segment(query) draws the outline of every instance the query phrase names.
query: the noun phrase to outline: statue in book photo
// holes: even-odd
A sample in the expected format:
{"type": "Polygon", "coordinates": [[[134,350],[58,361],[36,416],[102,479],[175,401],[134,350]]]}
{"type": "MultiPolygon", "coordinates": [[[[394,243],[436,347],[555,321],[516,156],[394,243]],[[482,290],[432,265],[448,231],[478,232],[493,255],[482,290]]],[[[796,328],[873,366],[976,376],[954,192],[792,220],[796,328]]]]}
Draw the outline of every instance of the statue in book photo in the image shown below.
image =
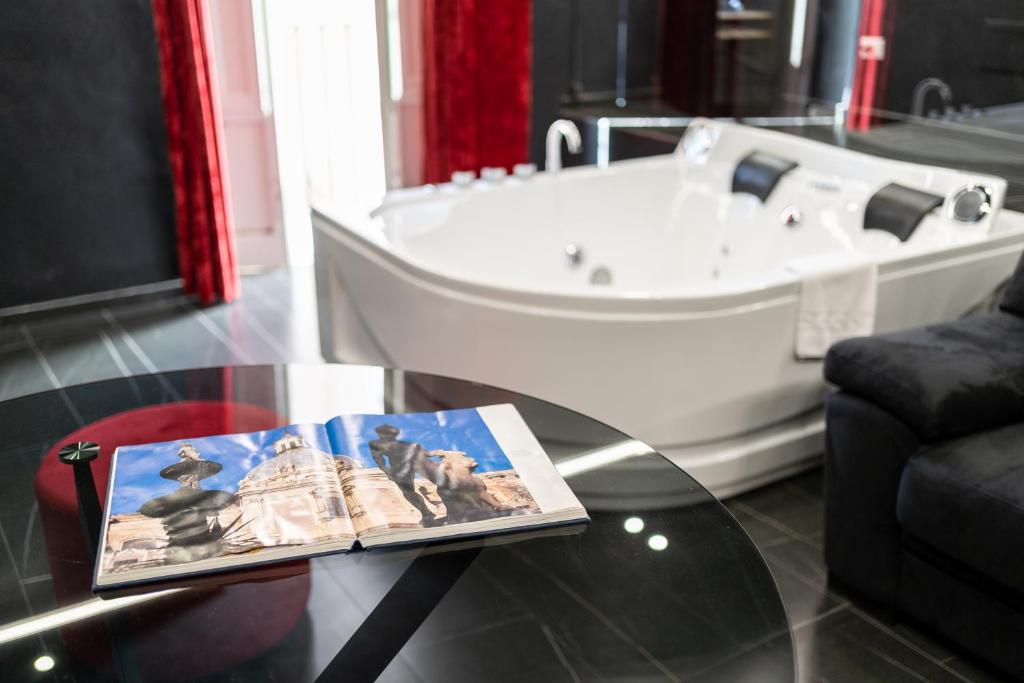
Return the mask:
{"type": "Polygon", "coordinates": [[[420,524],[426,526],[474,521],[513,514],[516,509],[503,503],[488,490],[487,483],[473,472],[479,467],[479,463],[463,451],[442,449],[427,450],[420,442],[399,439],[400,430],[392,424],[381,424],[373,428],[378,438],[368,441],[367,446],[375,464],[398,488],[403,496],[422,516],[420,524]],[[442,521],[431,509],[430,501],[422,494],[426,489],[422,486],[417,490],[416,481],[418,477],[432,483],[446,513],[442,521]]]}
{"type": "Polygon", "coordinates": [[[162,479],[176,481],[179,486],[177,490],[150,500],[141,506],[138,511],[141,515],[160,521],[167,537],[164,555],[168,563],[180,563],[216,556],[223,553],[229,544],[232,532],[236,531],[241,516],[236,516],[227,527],[221,525],[217,514],[236,503],[236,495],[227,491],[202,489],[200,481],[214,476],[222,470],[221,463],[204,459],[196,448],[187,442],[180,445],[177,451],[179,461],[160,470],[159,475],[162,479]]]}
{"type": "Polygon", "coordinates": [[[378,468],[386,474],[390,480],[396,484],[404,497],[422,516],[421,525],[430,526],[435,522],[435,517],[421,495],[415,488],[415,478],[417,474],[423,474],[426,457],[424,449],[417,443],[399,440],[399,429],[389,424],[383,424],[374,429],[379,438],[370,441],[368,445],[372,457],[378,468]]]}
{"type": "Polygon", "coordinates": [[[428,452],[424,461],[424,473],[427,479],[435,484],[437,492],[447,511],[446,523],[457,523],[510,515],[514,510],[505,506],[493,495],[488,491],[486,483],[473,474],[479,464],[465,453],[458,451],[448,451],[439,449],[428,452]],[[438,461],[429,459],[438,457],[438,461]]]}

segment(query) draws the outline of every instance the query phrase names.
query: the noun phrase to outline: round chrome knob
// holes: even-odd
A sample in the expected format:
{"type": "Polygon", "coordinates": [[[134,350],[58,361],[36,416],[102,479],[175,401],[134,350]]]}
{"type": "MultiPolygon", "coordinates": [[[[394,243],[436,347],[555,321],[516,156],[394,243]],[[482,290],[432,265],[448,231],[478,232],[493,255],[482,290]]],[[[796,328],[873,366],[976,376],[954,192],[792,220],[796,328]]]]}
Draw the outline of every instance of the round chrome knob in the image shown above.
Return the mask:
{"type": "Polygon", "coordinates": [[[950,205],[949,214],[952,219],[967,223],[975,223],[979,221],[991,211],[992,207],[991,191],[986,187],[974,185],[968,185],[957,192],[953,197],[950,205]]]}
{"type": "Polygon", "coordinates": [[[489,182],[494,182],[502,180],[507,176],[507,170],[503,167],[492,167],[486,166],[481,169],[480,178],[489,182]]]}
{"type": "Polygon", "coordinates": [[[518,163],[513,166],[513,175],[519,178],[527,178],[533,176],[537,171],[537,165],[534,163],[518,163]]]}
{"type": "Polygon", "coordinates": [[[468,186],[475,180],[476,176],[475,172],[470,170],[465,170],[461,171],[456,171],[452,173],[451,178],[452,183],[457,186],[462,187],[468,186]]]}

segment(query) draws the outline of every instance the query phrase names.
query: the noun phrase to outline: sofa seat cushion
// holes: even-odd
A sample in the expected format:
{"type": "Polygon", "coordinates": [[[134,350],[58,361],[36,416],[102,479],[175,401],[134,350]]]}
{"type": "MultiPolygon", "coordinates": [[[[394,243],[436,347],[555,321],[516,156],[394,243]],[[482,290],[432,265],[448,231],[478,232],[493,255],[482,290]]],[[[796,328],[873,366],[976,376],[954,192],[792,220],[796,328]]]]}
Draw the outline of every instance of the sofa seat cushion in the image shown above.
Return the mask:
{"type": "Polygon", "coordinates": [[[1024,423],[1017,424],[922,448],[909,459],[902,476],[897,501],[897,517],[905,532],[948,557],[971,568],[1018,593],[1024,594],[1024,512],[1024,423]]]}
{"type": "Polygon", "coordinates": [[[925,441],[936,441],[997,427],[1024,419],[1024,317],[998,312],[898,332],[842,341],[832,346],[825,359],[825,378],[849,392],[874,403],[902,421],[925,441]]]}

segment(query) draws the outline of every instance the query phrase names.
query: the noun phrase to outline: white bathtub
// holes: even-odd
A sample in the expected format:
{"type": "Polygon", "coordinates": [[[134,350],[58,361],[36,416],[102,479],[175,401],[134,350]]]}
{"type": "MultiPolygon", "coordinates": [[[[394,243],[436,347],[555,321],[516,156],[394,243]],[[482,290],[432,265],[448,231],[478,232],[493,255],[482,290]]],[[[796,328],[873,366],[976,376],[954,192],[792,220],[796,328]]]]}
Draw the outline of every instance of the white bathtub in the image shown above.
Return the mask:
{"type": "Polygon", "coordinates": [[[338,209],[321,205],[313,211],[322,344],[325,358],[372,363],[469,378],[535,395],[596,417],[654,446],[717,494],[730,495],[807,466],[822,452],[820,407],[825,390],[819,362],[794,359],[794,336],[800,282],[783,266],[792,259],[818,253],[868,253],[880,264],[876,330],[885,331],[957,317],[981,301],[1010,274],[1024,244],[1024,215],[1000,210],[1006,184],[1000,179],[884,160],[785,135],[726,123],[702,121],[693,126],[675,154],[474,185],[428,187],[392,192],[373,216],[347,216],[338,209]],[[926,216],[906,243],[885,232],[862,230],[865,203],[875,191],[891,181],[946,197],[944,207],[926,216]],[[783,176],[766,201],[730,191],[735,163],[754,149],[798,161],[799,167],[783,176]],[[989,188],[993,210],[973,224],[953,220],[948,211],[955,191],[973,184],[989,188]],[[803,220],[787,226],[780,217],[796,206],[803,220]],[[611,284],[591,284],[595,269],[610,272],[611,284]],[[565,251],[574,244],[583,257],[573,266],[565,251]]]}

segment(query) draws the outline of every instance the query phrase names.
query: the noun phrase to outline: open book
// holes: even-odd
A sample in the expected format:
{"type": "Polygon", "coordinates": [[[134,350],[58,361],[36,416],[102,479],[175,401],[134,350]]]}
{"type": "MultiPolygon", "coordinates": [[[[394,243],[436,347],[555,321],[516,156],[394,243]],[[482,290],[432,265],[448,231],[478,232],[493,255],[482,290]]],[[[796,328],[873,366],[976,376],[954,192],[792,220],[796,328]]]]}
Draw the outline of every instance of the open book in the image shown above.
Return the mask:
{"type": "Polygon", "coordinates": [[[338,416],[323,424],[298,424],[264,432],[206,437],[119,448],[113,455],[94,584],[96,590],[331,552],[456,537],[587,520],[586,513],[514,407],[506,404],[428,413],[338,416]]]}

